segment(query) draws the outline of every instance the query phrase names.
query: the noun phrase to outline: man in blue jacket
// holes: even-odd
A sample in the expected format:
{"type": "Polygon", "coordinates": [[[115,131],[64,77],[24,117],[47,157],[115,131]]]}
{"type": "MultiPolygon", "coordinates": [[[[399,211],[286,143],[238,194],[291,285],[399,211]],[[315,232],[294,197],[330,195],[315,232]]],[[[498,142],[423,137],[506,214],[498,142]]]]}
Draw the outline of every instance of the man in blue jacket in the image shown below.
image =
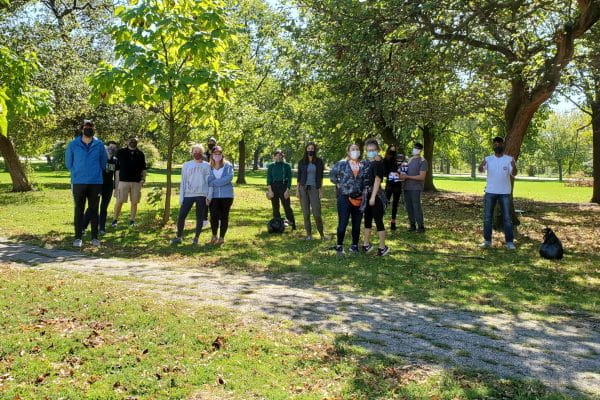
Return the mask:
{"type": "Polygon", "coordinates": [[[103,171],[107,162],[107,154],[103,142],[94,136],[95,130],[93,123],[89,120],[85,120],[82,129],[82,135],[77,137],[68,144],[65,157],[65,163],[71,174],[71,180],[74,203],[74,219],[75,239],[72,246],[82,247],[82,236],[85,206],[87,202],[91,217],[91,233],[92,237],[91,244],[99,247],[98,232],[98,212],[99,198],[102,190],[103,178],[103,171]]]}

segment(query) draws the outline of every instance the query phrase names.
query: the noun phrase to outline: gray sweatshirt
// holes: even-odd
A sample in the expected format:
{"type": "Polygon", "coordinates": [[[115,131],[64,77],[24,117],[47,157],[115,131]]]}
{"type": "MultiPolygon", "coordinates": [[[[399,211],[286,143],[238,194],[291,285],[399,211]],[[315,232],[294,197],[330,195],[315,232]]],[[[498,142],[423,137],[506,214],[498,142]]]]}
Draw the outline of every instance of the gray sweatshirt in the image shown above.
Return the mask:
{"type": "Polygon", "coordinates": [[[182,175],[180,187],[180,203],[183,203],[183,199],[186,197],[190,197],[207,196],[209,192],[208,178],[210,174],[210,164],[204,161],[198,162],[192,160],[183,164],[182,169],[182,175]]]}

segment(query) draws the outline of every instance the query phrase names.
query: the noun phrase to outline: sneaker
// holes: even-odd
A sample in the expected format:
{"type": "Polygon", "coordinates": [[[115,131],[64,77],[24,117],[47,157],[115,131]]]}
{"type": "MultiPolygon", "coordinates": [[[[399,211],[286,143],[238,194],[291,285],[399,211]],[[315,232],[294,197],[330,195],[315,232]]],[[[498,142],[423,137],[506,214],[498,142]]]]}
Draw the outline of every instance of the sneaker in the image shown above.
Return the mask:
{"type": "Polygon", "coordinates": [[[214,235],[208,243],[208,245],[214,245],[218,242],[218,238],[215,236],[214,235]]]}
{"type": "Polygon", "coordinates": [[[209,221],[207,220],[203,220],[202,227],[203,228],[205,228],[209,226],[209,221]]]}
{"type": "Polygon", "coordinates": [[[174,245],[180,244],[182,243],[182,239],[181,237],[177,237],[171,240],[171,244],[174,245]]]}
{"type": "Polygon", "coordinates": [[[92,239],[91,242],[90,242],[93,247],[100,247],[101,243],[100,243],[99,239],[92,239]]]}
{"type": "Polygon", "coordinates": [[[362,251],[365,253],[369,253],[373,248],[374,247],[370,244],[368,245],[363,245],[362,247],[362,251]]]}
{"type": "Polygon", "coordinates": [[[505,244],[506,249],[511,250],[516,250],[516,247],[513,242],[509,242],[505,244]]]}
{"type": "Polygon", "coordinates": [[[116,228],[117,227],[117,223],[118,223],[116,219],[114,219],[111,224],[112,229],[113,228],[116,228]]]}
{"type": "Polygon", "coordinates": [[[339,245],[335,246],[335,248],[336,251],[338,256],[343,256],[345,253],[343,247],[344,246],[339,245]]]}
{"type": "Polygon", "coordinates": [[[308,241],[312,241],[313,239],[313,237],[309,235],[309,236],[306,237],[307,242],[308,241]]]}
{"type": "Polygon", "coordinates": [[[492,243],[493,242],[485,240],[487,241],[485,241],[480,244],[480,248],[490,248],[492,247],[492,243]]]}
{"type": "Polygon", "coordinates": [[[416,227],[415,225],[411,225],[408,230],[410,232],[414,232],[416,231],[416,227]]]}
{"type": "Polygon", "coordinates": [[[391,249],[387,246],[383,247],[385,248],[378,248],[377,255],[378,256],[384,256],[388,254],[389,254],[390,250],[391,249]]]}
{"type": "Polygon", "coordinates": [[[426,230],[424,226],[422,226],[418,228],[417,231],[419,233],[424,233],[426,230]]]}
{"type": "Polygon", "coordinates": [[[394,222],[393,221],[390,225],[391,232],[392,231],[396,231],[397,229],[396,223],[394,222]]]}
{"type": "Polygon", "coordinates": [[[218,238],[217,243],[216,241],[216,245],[220,245],[219,246],[224,244],[224,238],[218,238]]]}
{"type": "Polygon", "coordinates": [[[106,235],[106,231],[104,230],[100,230],[99,233],[99,235],[103,236],[106,235]]]}
{"type": "Polygon", "coordinates": [[[130,228],[135,227],[135,222],[134,220],[130,220],[129,222],[129,226],[130,228]]]}
{"type": "Polygon", "coordinates": [[[192,245],[197,246],[198,244],[198,237],[194,237],[192,241],[192,245]]]}
{"type": "Polygon", "coordinates": [[[73,243],[73,247],[81,248],[83,243],[82,240],[83,239],[75,239],[73,243]]]}
{"type": "Polygon", "coordinates": [[[353,245],[348,249],[349,253],[356,254],[360,253],[359,252],[359,248],[358,245],[353,245]]]}

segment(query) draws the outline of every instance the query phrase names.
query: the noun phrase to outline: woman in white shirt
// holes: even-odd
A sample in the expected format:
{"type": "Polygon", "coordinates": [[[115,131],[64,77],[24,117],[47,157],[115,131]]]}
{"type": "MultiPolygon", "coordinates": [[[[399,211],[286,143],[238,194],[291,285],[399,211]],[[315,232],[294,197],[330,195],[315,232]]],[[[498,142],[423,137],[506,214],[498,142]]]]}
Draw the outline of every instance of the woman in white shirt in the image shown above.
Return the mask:
{"type": "Polygon", "coordinates": [[[192,207],[196,204],[196,223],[195,236],[192,243],[198,245],[198,238],[201,232],[205,207],[207,207],[207,199],[209,192],[208,180],[210,173],[210,167],[208,163],[203,160],[204,149],[202,145],[196,144],[191,147],[192,160],[183,164],[182,169],[182,175],[180,187],[180,204],[181,206],[177,222],[177,236],[172,240],[172,244],[181,244],[185,224],[185,220],[192,207]]]}

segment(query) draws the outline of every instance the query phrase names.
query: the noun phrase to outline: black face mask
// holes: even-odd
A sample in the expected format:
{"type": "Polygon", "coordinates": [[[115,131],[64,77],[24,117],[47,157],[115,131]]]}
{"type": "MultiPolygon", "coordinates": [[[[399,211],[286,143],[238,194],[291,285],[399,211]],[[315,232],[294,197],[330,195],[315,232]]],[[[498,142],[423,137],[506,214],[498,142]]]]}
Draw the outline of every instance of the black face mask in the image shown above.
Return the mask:
{"type": "Polygon", "coordinates": [[[130,141],[128,144],[130,148],[134,149],[137,148],[137,142],[135,141],[130,141]]]}
{"type": "Polygon", "coordinates": [[[494,151],[496,154],[500,154],[504,152],[504,146],[500,145],[501,146],[494,146],[494,151]]]}
{"type": "Polygon", "coordinates": [[[83,131],[83,135],[89,138],[94,136],[94,130],[91,128],[84,128],[83,131]]]}
{"type": "Polygon", "coordinates": [[[311,157],[313,157],[315,155],[315,151],[307,151],[307,155],[311,157]]]}
{"type": "Polygon", "coordinates": [[[212,150],[215,146],[215,144],[213,143],[209,143],[208,146],[209,150],[212,150]]]}

